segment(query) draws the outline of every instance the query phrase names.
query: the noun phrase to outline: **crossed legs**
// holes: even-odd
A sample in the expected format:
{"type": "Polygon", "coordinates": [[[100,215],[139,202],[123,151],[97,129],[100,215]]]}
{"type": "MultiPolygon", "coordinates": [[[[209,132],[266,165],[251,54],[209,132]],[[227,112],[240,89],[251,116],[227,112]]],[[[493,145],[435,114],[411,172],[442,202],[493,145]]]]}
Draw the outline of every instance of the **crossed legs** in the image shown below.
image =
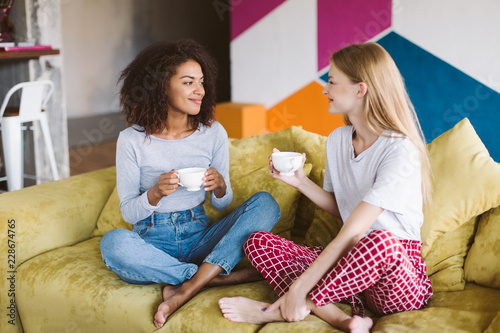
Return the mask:
{"type": "MultiPolygon", "coordinates": [[[[373,324],[372,319],[355,316],[349,317],[333,304],[365,291],[368,304],[376,313],[383,314],[418,309],[422,307],[433,294],[425,272],[425,265],[420,256],[420,242],[410,241],[399,241],[390,233],[384,230],[378,230],[372,232],[364,238],[334,266],[333,270],[323,277],[309,295],[307,302],[309,310],[333,326],[347,332],[368,332],[373,324]]],[[[253,234],[245,244],[245,253],[252,263],[265,277],[279,296],[285,295],[294,280],[299,277],[318,256],[322,249],[304,247],[267,232],[258,232],[253,234]]],[[[267,323],[272,317],[273,321],[283,321],[279,313],[257,313],[269,304],[257,302],[241,298],[222,298],[219,304],[224,316],[229,320],[241,322],[267,323]]]]}

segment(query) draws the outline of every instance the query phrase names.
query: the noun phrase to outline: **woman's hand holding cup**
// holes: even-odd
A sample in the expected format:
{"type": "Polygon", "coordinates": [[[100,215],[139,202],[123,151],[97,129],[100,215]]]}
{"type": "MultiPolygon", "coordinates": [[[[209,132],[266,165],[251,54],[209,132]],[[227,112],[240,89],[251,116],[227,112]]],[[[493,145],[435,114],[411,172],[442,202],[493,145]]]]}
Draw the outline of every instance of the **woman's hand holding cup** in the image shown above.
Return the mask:
{"type": "Polygon", "coordinates": [[[223,177],[215,168],[211,167],[205,172],[205,176],[203,179],[203,184],[205,187],[205,191],[214,191],[214,194],[219,198],[225,195],[226,189],[226,185],[225,181],[223,177]]]}
{"type": "Polygon", "coordinates": [[[160,175],[159,179],[157,184],[151,188],[148,192],[148,199],[150,204],[154,206],[158,204],[162,197],[167,196],[175,192],[178,188],[179,179],[176,174],[179,171],[173,169],[168,173],[164,173],[160,175]]]}
{"type": "Polygon", "coordinates": [[[307,178],[303,170],[303,168],[306,158],[306,154],[304,153],[301,154],[297,153],[281,153],[278,149],[274,148],[273,150],[273,154],[268,158],[269,162],[269,168],[271,171],[271,177],[282,180],[283,182],[296,188],[298,188],[303,179],[303,178],[307,178]],[[301,157],[300,161],[297,157],[301,157]]]}
{"type": "Polygon", "coordinates": [[[178,189],[179,185],[179,179],[177,175],[178,171],[174,169],[173,169],[168,173],[164,173],[160,175],[158,183],[158,189],[159,193],[163,196],[167,196],[173,193],[178,189]]]}

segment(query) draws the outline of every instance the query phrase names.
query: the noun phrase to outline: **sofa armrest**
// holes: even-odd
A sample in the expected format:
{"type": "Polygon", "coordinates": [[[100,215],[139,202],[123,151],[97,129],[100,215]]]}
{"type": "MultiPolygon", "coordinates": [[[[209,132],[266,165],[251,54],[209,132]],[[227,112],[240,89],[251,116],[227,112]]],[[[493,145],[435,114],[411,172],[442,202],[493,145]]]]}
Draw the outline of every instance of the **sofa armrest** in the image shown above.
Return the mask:
{"type": "Polygon", "coordinates": [[[90,238],[92,232],[95,228],[98,218],[116,183],[115,167],[67,178],[62,180],[29,187],[16,191],[0,194],[0,251],[1,255],[0,268],[2,278],[0,282],[0,306],[3,310],[0,326],[0,332],[22,332],[22,328],[15,306],[16,284],[16,273],[17,267],[26,261],[42,253],[61,247],[75,244],[90,238]]]}
{"type": "MultiPolygon", "coordinates": [[[[100,213],[108,199],[115,185],[115,168],[113,167],[35,186],[29,187],[16,191],[0,194],[0,232],[2,236],[15,242],[16,254],[16,266],[37,255],[56,248],[75,244],[89,238],[96,225],[100,213]]],[[[7,253],[9,244],[5,241],[0,244],[0,250],[2,254],[7,253]]],[[[10,246],[15,243],[11,242],[10,246]]]]}

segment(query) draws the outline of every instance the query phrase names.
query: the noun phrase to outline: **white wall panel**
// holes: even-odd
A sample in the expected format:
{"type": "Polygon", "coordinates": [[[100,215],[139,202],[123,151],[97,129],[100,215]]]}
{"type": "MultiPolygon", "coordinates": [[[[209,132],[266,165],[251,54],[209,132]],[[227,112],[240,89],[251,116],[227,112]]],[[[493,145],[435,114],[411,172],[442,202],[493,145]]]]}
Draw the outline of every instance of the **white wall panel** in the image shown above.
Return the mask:
{"type": "Polygon", "coordinates": [[[317,72],[317,6],[315,0],[288,0],[274,10],[231,42],[231,68],[232,100],[237,102],[265,104],[266,107],[270,107],[279,102],[316,78],[317,72]]]}
{"type": "Polygon", "coordinates": [[[475,1],[465,0],[393,0],[393,30],[407,39],[496,91],[500,92],[500,18],[500,0],[479,0],[475,1]]]}

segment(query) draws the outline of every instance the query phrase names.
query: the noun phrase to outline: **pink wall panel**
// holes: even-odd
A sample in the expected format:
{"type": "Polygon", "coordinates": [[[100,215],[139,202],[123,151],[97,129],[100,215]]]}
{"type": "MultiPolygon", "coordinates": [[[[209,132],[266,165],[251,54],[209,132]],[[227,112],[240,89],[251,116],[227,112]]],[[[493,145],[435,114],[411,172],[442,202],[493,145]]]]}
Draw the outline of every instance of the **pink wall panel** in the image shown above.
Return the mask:
{"type": "Polygon", "coordinates": [[[391,0],[318,0],[318,71],[329,65],[329,58],[330,54],[345,46],[354,42],[365,42],[391,26],[391,18],[392,4],[391,0]]]}
{"type": "Polygon", "coordinates": [[[233,40],[243,32],[269,13],[270,12],[285,1],[285,0],[231,0],[231,40],[233,40]]]}

